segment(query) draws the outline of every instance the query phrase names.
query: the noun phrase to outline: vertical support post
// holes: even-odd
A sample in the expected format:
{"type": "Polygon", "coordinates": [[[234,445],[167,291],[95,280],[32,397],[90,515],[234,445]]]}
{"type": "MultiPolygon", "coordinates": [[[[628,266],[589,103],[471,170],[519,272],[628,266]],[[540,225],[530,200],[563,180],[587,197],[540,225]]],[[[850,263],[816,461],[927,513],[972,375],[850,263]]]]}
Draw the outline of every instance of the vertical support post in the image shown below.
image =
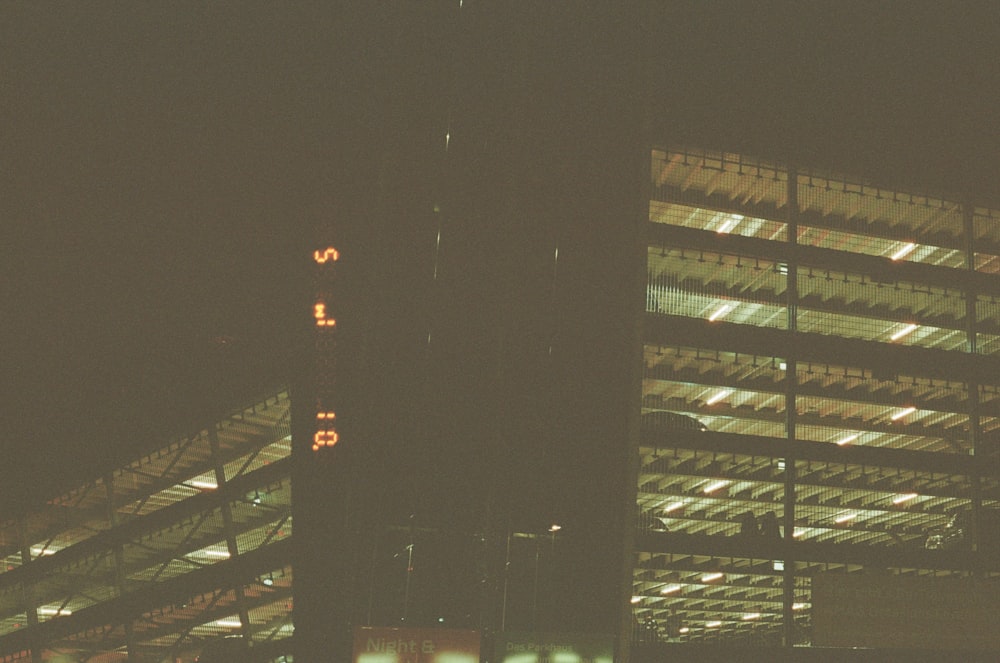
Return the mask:
{"type": "Polygon", "coordinates": [[[797,326],[797,306],[798,302],[797,281],[798,257],[797,253],[798,211],[797,169],[789,165],[787,187],[787,226],[788,262],[786,273],[787,330],[791,339],[789,356],[785,357],[786,367],[785,379],[786,439],[783,508],[783,615],[783,643],[786,648],[794,645],[796,637],[794,616],[795,562],[791,553],[794,543],[796,483],[795,448],[797,417],[797,358],[795,354],[797,326]]]}
{"type": "MultiPolygon", "coordinates": [[[[29,629],[29,648],[31,653],[32,661],[42,661],[41,648],[38,643],[37,627],[39,623],[33,587],[26,580],[22,588],[23,592],[22,599],[25,607],[26,617],[29,629]]],[[[17,532],[22,566],[27,566],[32,560],[25,519],[29,516],[23,515],[17,519],[17,532]]]]}
{"type": "MultiPolygon", "coordinates": [[[[113,548],[114,570],[114,584],[116,596],[121,597],[125,592],[125,576],[123,543],[116,543],[113,548]]],[[[113,473],[108,473],[104,478],[106,490],[107,504],[107,516],[110,527],[113,531],[118,525],[117,513],[115,508],[114,489],[113,485],[114,479],[113,473]]],[[[127,660],[133,660],[137,659],[133,624],[130,617],[123,617],[123,626],[125,634],[127,660]]]]}
{"type": "MultiPolygon", "coordinates": [[[[230,503],[227,498],[220,502],[225,537],[230,560],[235,560],[239,554],[232,514],[230,503]]],[[[216,426],[212,424],[207,428],[214,471],[218,490],[222,491],[226,482],[225,471],[221,456],[216,426]]],[[[241,624],[241,633],[247,645],[251,644],[251,637],[249,617],[246,605],[246,598],[242,583],[238,581],[234,587],[237,599],[238,613],[241,624]]]]}
{"type": "MultiPolygon", "coordinates": [[[[973,446],[974,475],[970,477],[972,509],[971,523],[973,548],[978,551],[982,551],[981,524],[982,501],[981,478],[985,460],[981,452],[981,437],[978,376],[972,375],[966,381],[968,393],[969,437],[973,446]]],[[[977,289],[975,285],[975,278],[969,278],[964,292],[967,341],[968,353],[973,356],[978,352],[977,335],[977,289]]],[[[962,204],[963,229],[967,272],[970,277],[975,276],[975,239],[974,206],[967,201],[962,204]]]]}

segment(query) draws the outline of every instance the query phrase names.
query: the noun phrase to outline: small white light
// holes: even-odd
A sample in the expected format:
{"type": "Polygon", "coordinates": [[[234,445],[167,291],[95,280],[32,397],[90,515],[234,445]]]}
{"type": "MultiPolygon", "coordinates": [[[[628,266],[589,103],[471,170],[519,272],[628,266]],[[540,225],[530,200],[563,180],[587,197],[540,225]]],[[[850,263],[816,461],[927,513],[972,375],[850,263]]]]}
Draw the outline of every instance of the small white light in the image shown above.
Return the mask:
{"type": "Polygon", "coordinates": [[[713,313],[708,319],[710,321],[714,321],[724,316],[733,309],[733,305],[729,304],[724,304],[713,313]]]}
{"type": "Polygon", "coordinates": [[[731,395],[732,391],[730,390],[723,390],[718,392],[706,401],[706,405],[712,405],[722,400],[731,395]]]}
{"type": "Polygon", "coordinates": [[[747,621],[761,619],[761,613],[749,613],[742,616],[742,620],[747,621]]]}
{"type": "Polygon", "coordinates": [[[554,533],[562,529],[561,525],[553,523],[553,524],[549,526],[548,531],[552,533],[554,533]]]}
{"type": "Polygon", "coordinates": [[[807,604],[805,603],[793,603],[792,608],[792,609],[797,611],[799,610],[803,610],[807,608],[807,604]]]}
{"type": "Polygon", "coordinates": [[[722,622],[720,621],[710,621],[706,623],[706,627],[709,628],[715,628],[721,626],[722,622]]]}
{"type": "Polygon", "coordinates": [[[242,626],[241,622],[237,619],[221,619],[216,621],[212,623],[217,626],[231,628],[237,628],[242,626]]]}
{"type": "Polygon", "coordinates": [[[787,363],[785,362],[780,362],[779,365],[779,370],[783,370],[781,371],[787,370],[787,363]]]}
{"type": "Polygon", "coordinates": [[[836,441],[836,444],[842,446],[850,443],[860,437],[860,433],[854,433],[856,434],[851,434],[841,439],[836,441]]]}
{"type": "Polygon", "coordinates": [[[782,458],[783,459],[778,459],[777,464],[777,469],[780,470],[785,470],[786,468],[786,460],[782,458]]]}
{"type": "Polygon", "coordinates": [[[688,633],[690,631],[689,627],[688,627],[684,626],[686,627],[681,627],[678,632],[682,634],[688,633]]]}
{"type": "Polygon", "coordinates": [[[724,577],[724,574],[721,572],[713,572],[701,576],[701,581],[704,583],[712,582],[720,579],[724,577]]]}
{"type": "Polygon", "coordinates": [[[642,598],[641,596],[632,596],[630,601],[632,604],[636,604],[640,602],[641,602],[642,598]]]}
{"type": "Polygon", "coordinates": [[[712,483],[705,487],[702,491],[706,494],[710,494],[728,485],[729,485],[729,481],[721,480],[712,483]]]}
{"type": "Polygon", "coordinates": [[[671,586],[666,586],[662,589],[660,593],[664,595],[674,593],[681,590],[683,588],[679,585],[669,585],[671,586]]]}
{"type": "Polygon", "coordinates": [[[858,514],[856,513],[847,513],[849,514],[844,514],[835,518],[834,522],[838,524],[842,524],[846,522],[850,521],[856,518],[858,514]]]}
{"type": "Polygon", "coordinates": [[[909,501],[918,497],[918,494],[914,493],[909,493],[896,496],[893,500],[892,499],[893,504],[901,504],[905,502],[909,501]]]}
{"type": "Polygon", "coordinates": [[[916,247],[916,243],[907,243],[902,247],[895,252],[890,258],[892,260],[898,260],[913,251],[916,247]]]}
{"type": "Polygon", "coordinates": [[[895,341],[911,333],[917,329],[919,325],[911,323],[907,325],[907,326],[891,335],[891,340],[895,341]]]}
{"type": "Polygon", "coordinates": [[[773,563],[773,570],[778,571],[783,571],[785,567],[784,562],[783,560],[774,560],[773,563]]]}
{"type": "Polygon", "coordinates": [[[668,505],[663,508],[663,512],[664,514],[673,512],[683,507],[685,503],[681,502],[675,502],[668,505]]]}
{"type": "Polygon", "coordinates": [[[191,486],[196,488],[210,490],[214,490],[218,488],[217,482],[207,480],[193,479],[188,482],[191,486]]]}
{"type": "Polygon", "coordinates": [[[803,536],[806,532],[808,530],[804,529],[796,529],[793,533],[793,538],[799,538],[803,536]]]}
{"type": "Polygon", "coordinates": [[[902,410],[891,416],[891,420],[895,421],[903,418],[916,411],[916,408],[911,406],[902,410]]]}

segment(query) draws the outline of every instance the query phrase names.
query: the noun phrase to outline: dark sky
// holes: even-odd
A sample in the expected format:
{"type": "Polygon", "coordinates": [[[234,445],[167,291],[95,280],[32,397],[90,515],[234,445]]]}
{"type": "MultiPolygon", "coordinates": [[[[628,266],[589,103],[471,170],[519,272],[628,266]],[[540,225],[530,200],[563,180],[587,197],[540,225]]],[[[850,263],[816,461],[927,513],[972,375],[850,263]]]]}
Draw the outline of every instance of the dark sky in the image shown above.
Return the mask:
{"type": "MultiPolygon", "coordinates": [[[[416,146],[438,118],[444,71],[465,54],[439,45],[454,27],[416,19],[400,2],[347,10],[338,3],[113,3],[42,3],[3,3],[0,12],[0,233],[3,240],[3,431],[0,446],[4,499],[22,499],[32,491],[131,457],[151,440],[190,425],[191,413],[235,403],[286,378],[293,299],[301,274],[291,261],[300,233],[336,208],[339,181],[378,169],[362,156],[366,141],[406,142],[410,124],[416,146]]],[[[653,120],[679,142],[800,159],[861,173],[873,179],[999,200],[1000,143],[994,117],[1000,102],[1000,5],[991,2],[681,3],[628,12],[576,3],[571,11],[535,8],[523,17],[538,54],[527,68],[536,115],[552,122],[569,107],[608,102],[595,88],[621,84],[626,51],[618,41],[638,23],[653,120]]],[[[486,47],[502,50],[506,34],[486,47]]]]}

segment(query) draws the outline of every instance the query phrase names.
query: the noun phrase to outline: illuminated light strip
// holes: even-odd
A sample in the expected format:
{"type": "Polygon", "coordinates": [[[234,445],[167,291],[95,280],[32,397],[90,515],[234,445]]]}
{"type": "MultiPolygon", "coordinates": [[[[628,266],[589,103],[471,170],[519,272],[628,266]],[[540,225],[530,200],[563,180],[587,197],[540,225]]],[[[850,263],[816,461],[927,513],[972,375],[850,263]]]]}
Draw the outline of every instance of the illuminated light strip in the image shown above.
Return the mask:
{"type": "Polygon", "coordinates": [[[860,433],[856,433],[847,436],[841,439],[836,441],[836,444],[842,446],[848,444],[852,442],[860,437],[860,433]]]}
{"type": "Polygon", "coordinates": [[[893,254],[890,258],[892,260],[898,260],[913,251],[916,247],[916,243],[907,243],[893,254]]]}
{"type": "Polygon", "coordinates": [[[238,620],[226,619],[220,619],[211,623],[214,625],[222,627],[235,628],[241,627],[242,623],[238,620]]]}
{"type": "Polygon", "coordinates": [[[722,625],[722,621],[710,621],[705,624],[706,628],[714,628],[718,627],[722,625]]]}
{"type": "Polygon", "coordinates": [[[712,582],[713,581],[718,580],[724,577],[724,574],[720,572],[716,572],[714,573],[706,574],[701,576],[701,581],[704,583],[712,582]]]}
{"type": "Polygon", "coordinates": [[[805,603],[793,603],[792,608],[792,609],[797,611],[806,609],[809,605],[805,603]]]}
{"type": "Polygon", "coordinates": [[[742,616],[742,620],[745,621],[756,620],[761,618],[761,613],[749,613],[742,616]]]}
{"type": "Polygon", "coordinates": [[[679,585],[673,585],[671,586],[665,586],[660,592],[661,595],[665,595],[677,592],[683,588],[679,585]]]}
{"type": "Polygon", "coordinates": [[[706,405],[712,405],[724,399],[733,393],[731,390],[723,390],[718,392],[706,401],[706,405]]]}
{"type": "Polygon", "coordinates": [[[678,510],[684,506],[684,502],[675,502],[664,507],[662,512],[665,514],[678,510]]]}
{"type": "Polygon", "coordinates": [[[636,604],[642,601],[643,596],[632,596],[631,600],[630,601],[632,604],[636,604]]]}
{"type": "Polygon", "coordinates": [[[67,609],[63,609],[44,607],[40,607],[37,614],[50,616],[63,615],[71,615],[72,611],[67,609]]]}
{"type": "Polygon", "coordinates": [[[891,420],[895,421],[903,418],[916,411],[916,408],[911,406],[891,416],[891,420]]]}
{"type": "Polygon", "coordinates": [[[890,339],[894,341],[899,339],[913,332],[918,328],[918,324],[909,324],[904,328],[891,335],[890,339]]]}
{"type": "Polygon", "coordinates": [[[678,632],[682,634],[685,634],[689,632],[690,630],[690,628],[685,626],[683,627],[681,627],[678,632]]]}
{"type": "Polygon", "coordinates": [[[226,559],[230,558],[230,554],[228,551],[210,550],[205,550],[200,553],[207,557],[226,559]]]}
{"type": "Polygon", "coordinates": [[[336,418],[336,413],[331,411],[325,412],[318,412],[315,417],[319,420],[332,420],[336,418]]]}
{"type": "Polygon", "coordinates": [[[730,482],[722,480],[723,481],[717,481],[705,487],[703,491],[706,494],[710,494],[730,484],[728,483],[730,482]]]}
{"type": "Polygon", "coordinates": [[[856,513],[850,513],[846,514],[836,517],[833,521],[838,524],[842,524],[854,519],[859,515],[856,513]]]}
{"type": "Polygon", "coordinates": [[[916,498],[919,496],[917,493],[909,493],[896,496],[892,501],[893,504],[901,504],[916,498]]]}
{"type": "Polygon", "coordinates": [[[733,305],[729,304],[725,304],[715,311],[708,319],[710,321],[714,321],[722,317],[727,314],[733,309],[733,305]]]}
{"type": "Polygon", "coordinates": [[[730,215],[729,217],[717,231],[720,234],[724,234],[730,232],[744,217],[740,215],[730,215]]]}
{"type": "Polygon", "coordinates": [[[318,250],[314,251],[313,256],[315,262],[319,264],[323,264],[329,261],[335,262],[339,260],[339,253],[334,247],[329,247],[322,251],[322,252],[318,250]]]}
{"type": "Polygon", "coordinates": [[[195,479],[187,482],[190,486],[201,489],[214,490],[218,488],[218,484],[212,481],[200,480],[195,479]]]}

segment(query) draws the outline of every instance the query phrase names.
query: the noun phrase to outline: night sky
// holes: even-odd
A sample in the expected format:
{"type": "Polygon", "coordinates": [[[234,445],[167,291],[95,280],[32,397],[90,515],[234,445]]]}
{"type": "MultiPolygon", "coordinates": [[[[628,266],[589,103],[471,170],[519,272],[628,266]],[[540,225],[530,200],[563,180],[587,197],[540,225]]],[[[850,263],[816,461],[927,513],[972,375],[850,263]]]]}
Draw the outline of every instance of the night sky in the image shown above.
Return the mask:
{"type": "MultiPolygon", "coordinates": [[[[507,14],[494,40],[479,44],[452,40],[460,23],[431,21],[399,2],[344,9],[340,3],[24,3],[0,5],[0,235],[3,239],[2,279],[1,518],[13,504],[131,457],[287,379],[303,271],[293,260],[305,229],[336,216],[340,194],[385,175],[385,152],[397,154],[387,186],[423,192],[421,153],[440,137],[456,80],[472,99],[505,79],[504,50],[523,47],[524,116],[537,168],[595,173],[606,167],[598,148],[630,132],[610,119],[637,102],[634,81],[647,79],[651,123],[676,142],[818,164],[929,192],[952,192],[1000,203],[1000,145],[994,112],[1000,105],[1000,5],[994,2],[680,3],[599,10],[583,2],[507,14]],[[472,60],[497,67],[478,80],[461,67],[472,60]],[[461,49],[498,54],[494,60],[461,49]]],[[[384,255],[396,292],[379,296],[422,319],[434,316],[406,297],[407,270],[427,270],[432,261],[433,225],[397,219],[384,255]]],[[[540,330],[539,348],[555,338],[586,348],[586,334],[560,336],[557,316],[583,321],[587,312],[564,283],[556,307],[543,295],[526,308],[524,329],[540,330]]],[[[481,248],[442,237],[442,259],[458,282],[481,248]]],[[[597,248],[572,238],[563,223],[566,269],[598,255],[597,248]]],[[[541,268],[518,275],[517,290],[547,292],[552,273],[541,268]]],[[[528,195],[527,210],[543,215],[553,202],[539,191],[528,195]]],[[[455,303],[434,310],[441,316],[460,315],[461,288],[455,303]]],[[[539,236],[539,251],[548,254],[559,238],[539,236]]],[[[417,347],[422,326],[396,347],[417,347]]],[[[462,397],[461,381],[439,397],[462,397]]],[[[582,397],[598,399],[596,386],[582,397]]]]}

